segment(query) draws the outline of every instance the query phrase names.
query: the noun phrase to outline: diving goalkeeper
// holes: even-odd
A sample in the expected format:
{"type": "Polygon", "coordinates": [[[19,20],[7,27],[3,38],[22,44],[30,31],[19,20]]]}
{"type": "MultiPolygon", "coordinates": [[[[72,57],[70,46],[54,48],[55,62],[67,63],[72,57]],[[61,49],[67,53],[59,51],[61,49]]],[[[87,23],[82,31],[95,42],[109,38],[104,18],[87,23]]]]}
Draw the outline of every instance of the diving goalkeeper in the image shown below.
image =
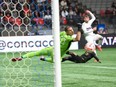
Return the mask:
{"type": "MultiPolygon", "coordinates": [[[[75,38],[72,37],[72,36],[74,33],[74,31],[72,27],[70,26],[66,26],[64,31],[60,32],[60,44],[61,58],[61,62],[62,60],[62,55],[63,57],[64,53],[65,55],[68,50],[71,44],[71,42],[79,41],[81,36],[81,35],[80,31],[78,31],[75,38]]],[[[48,56],[46,57],[43,58],[43,57],[39,59],[49,62],[53,62],[53,56],[54,52],[53,49],[54,49],[52,45],[51,47],[47,47],[42,49],[38,51],[32,52],[30,52],[21,56],[21,58],[13,58],[12,60],[13,62],[17,61],[21,61],[23,59],[27,58],[31,58],[35,56],[48,56]]]]}

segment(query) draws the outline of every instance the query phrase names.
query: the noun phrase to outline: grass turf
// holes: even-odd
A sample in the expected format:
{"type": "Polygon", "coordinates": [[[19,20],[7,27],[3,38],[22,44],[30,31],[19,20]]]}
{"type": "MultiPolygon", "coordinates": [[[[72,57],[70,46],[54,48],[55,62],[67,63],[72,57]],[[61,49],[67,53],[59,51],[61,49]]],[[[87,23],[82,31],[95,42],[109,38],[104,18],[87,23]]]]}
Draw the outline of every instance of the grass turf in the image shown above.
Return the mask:
{"type": "MultiPolygon", "coordinates": [[[[88,62],[84,64],[78,64],[68,61],[62,63],[62,87],[116,87],[116,48],[104,48],[102,52],[97,51],[99,57],[102,63],[95,63],[93,59],[88,62]]],[[[0,87],[54,87],[54,74],[53,69],[54,71],[53,64],[51,63],[40,61],[38,57],[35,57],[31,59],[28,58],[22,61],[18,62],[11,62],[11,58],[13,57],[17,57],[21,55],[21,53],[0,53],[0,87]]],[[[82,50],[74,51],[74,52],[79,54],[80,55],[85,51],[81,49],[82,50]]]]}

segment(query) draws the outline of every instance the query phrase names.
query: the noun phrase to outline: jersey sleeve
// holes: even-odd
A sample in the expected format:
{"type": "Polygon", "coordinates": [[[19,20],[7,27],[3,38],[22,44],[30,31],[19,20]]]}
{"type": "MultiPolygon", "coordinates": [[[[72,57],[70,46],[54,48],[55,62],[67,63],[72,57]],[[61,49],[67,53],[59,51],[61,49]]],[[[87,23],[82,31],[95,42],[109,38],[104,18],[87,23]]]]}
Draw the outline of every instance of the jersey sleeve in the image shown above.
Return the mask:
{"type": "Polygon", "coordinates": [[[93,13],[89,12],[89,13],[91,17],[91,18],[88,23],[91,25],[92,25],[92,24],[95,20],[96,19],[93,13]]]}

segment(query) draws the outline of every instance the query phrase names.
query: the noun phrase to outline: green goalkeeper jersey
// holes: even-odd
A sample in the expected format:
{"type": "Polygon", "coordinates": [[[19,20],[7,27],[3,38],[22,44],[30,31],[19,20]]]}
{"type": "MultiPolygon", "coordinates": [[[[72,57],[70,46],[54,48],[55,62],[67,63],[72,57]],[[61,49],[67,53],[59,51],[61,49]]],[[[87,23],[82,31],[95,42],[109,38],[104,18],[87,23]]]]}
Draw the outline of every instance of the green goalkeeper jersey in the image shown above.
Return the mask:
{"type": "Polygon", "coordinates": [[[67,35],[65,31],[64,31],[60,33],[60,44],[61,54],[61,58],[65,53],[66,55],[67,50],[69,49],[70,45],[73,40],[73,37],[69,35],[67,35]]]}
{"type": "MultiPolygon", "coordinates": [[[[33,52],[30,52],[22,56],[22,58],[29,58],[35,56],[47,55],[46,56],[48,55],[48,58],[47,56],[46,61],[51,62],[53,62],[53,47],[51,46],[52,47],[47,47],[41,50],[33,52]]],[[[71,43],[73,40],[72,36],[67,35],[65,31],[64,31],[60,33],[60,45],[61,55],[61,59],[65,53],[66,55],[66,51],[67,52],[69,48],[71,43]]]]}

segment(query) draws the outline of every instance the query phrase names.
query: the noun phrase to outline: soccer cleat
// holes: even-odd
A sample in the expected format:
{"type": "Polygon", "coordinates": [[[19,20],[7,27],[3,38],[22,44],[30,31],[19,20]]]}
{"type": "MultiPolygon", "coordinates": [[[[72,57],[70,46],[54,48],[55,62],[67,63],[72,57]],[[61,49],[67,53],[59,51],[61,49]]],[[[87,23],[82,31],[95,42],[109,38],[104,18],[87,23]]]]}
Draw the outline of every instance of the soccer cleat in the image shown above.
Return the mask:
{"type": "Polygon", "coordinates": [[[45,57],[43,56],[39,58],[41,59],[39,60],[45,61],[45,57]]]}
{"type": "Polygon", "coordinates": [[[14,62],[23,60],[21,59],[23,58],[12,58],[13,63],[14,62]]]}
{"type": "Polygon", "coordinates": [[[100,51],[102,51],[102,48],[100,46],[96,46],[96,48],[100,51]]]}

